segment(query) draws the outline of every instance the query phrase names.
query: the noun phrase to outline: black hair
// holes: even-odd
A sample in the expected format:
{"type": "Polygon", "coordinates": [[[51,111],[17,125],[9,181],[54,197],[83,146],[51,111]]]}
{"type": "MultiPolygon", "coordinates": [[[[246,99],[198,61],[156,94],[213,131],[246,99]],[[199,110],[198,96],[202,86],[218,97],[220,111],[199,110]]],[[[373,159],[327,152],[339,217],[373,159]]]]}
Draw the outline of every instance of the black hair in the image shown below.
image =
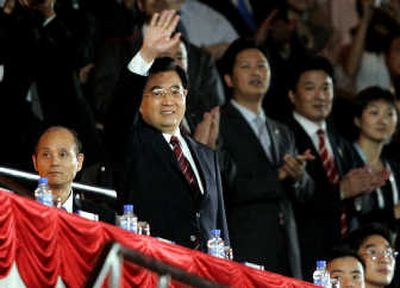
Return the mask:
{"type": "Polygon", "coordinates": [[[362,264],[364,271],[366,268],[365,263],[362,257],[358,255],[356,251],[346,246],[342,245],[343,246],[337,246],[331,249],[326,260],[327,260],[327,264],[328,263],[336,259],[341,258],[349,257],[354,258],[359,262],[362,264]]]}
{"type": "Polygon", "coordinates": [[[394,233],[388,228],[384,225],[380,223],[370,223],[355,230],[349,233],[344,242],[349,245],[349,248],[355,251],[358,251],[360,247],[367,238],[373,235],[378,235],[384,238],[389,244],[392,248],[394,245],[394,233]]]}
{"type": "Polygon", "coordinates": [[[75,144],[75,148],[76,154],[78,154],[82,152],[82,143],[79,138],[77,132],[73,129],[62,126],[53,126],[49,127],[42,133],[41,134],[37,141],[34,149],[34,153],[35,155],[37,154],[37,150],[40,139],[46,134],[53,131],[60,130],[65,130],[69,132],[73,137],[74,142],[75,144]]]}
{"type": "Polygon", "coordinates": [[[266,52],[258,45],[256,43],[252,38],[239,38],[232,42],[225,52],[223,56],[218,63],[218,67],[222,76],[226,74],[232,75],[233,70],[235,63],[237,55],[243,51],[249,49],[256,49],[263,53],[266,58],[268,59],[266,52]]]}
{"type": "Polygon", "coordinates": [[[182,82],[183,87],[186,89],[188,88],[188,78],[187,74],[175,61],[175,60],[169,57],[160,57],[162,58],[157,58],[154,62],[149,71],[149,76],[163,72],[174,71],[177,73],[180,78],[182,82]]]}
{"type": "Polygon", "coordinates": [[[394,95],[390,91],[377,86],[373,86],[362,90],[357,95],[354,101],[354,117],[360,118],[363,112],[370,103],[376,101],[380,100],[384,101],[390,105],[397,111],[396,104],[396,100],[394,95]]]}
{"type": "Polygon", "coordinates": [[[321,70],[331,77],[333,81],[335,81],[334,70],[329,60],[322,56],[312,54],[312,55],[307,54],[304,58],[298,61],[294,65],[294,67],[289,80],[289,90],[295,91],[300,78],[304,73],[310,71],[321,70]]]}
{"type": "Polygon", "coordinates": [[[388,54],[394,41],[399,38],[400,38],[400,25],[397,25],[395,30],[394,28],[389,35],[388,35],[386,43],[384,43],[384,50],[385,54],[388,54]]]}

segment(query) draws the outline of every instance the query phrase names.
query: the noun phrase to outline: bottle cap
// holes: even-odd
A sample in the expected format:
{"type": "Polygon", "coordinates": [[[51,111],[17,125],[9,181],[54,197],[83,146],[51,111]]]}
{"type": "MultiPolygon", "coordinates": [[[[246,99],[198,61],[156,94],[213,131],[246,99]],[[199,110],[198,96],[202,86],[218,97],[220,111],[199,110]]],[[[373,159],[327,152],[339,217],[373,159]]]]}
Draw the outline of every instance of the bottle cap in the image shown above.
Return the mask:
{"type": "Polygon", "coordinates": [[[212,229],[211,231],[211,235],[214,236],[215,236],[219,237],[221,233],[220,229],[212,229]]]}
{"type": "Polygon", "coordinates": [[[125,204],[123,207],[124,213],[133,213],[134,207],[134,205],[132,204],[125,204]]]}
{"type": "Polygon", "coordinates": [[[48,179],[45,177],[41,177],[40,179],[39,177],[38,183],[41,184],[48,184],[48,179]]]}
{"type": "Polygon", "coordinates": [[[326,267],[326,261],[324,260],[318,260],[316,263],[317,268],[321,268],[325,269],[326,267]]]}

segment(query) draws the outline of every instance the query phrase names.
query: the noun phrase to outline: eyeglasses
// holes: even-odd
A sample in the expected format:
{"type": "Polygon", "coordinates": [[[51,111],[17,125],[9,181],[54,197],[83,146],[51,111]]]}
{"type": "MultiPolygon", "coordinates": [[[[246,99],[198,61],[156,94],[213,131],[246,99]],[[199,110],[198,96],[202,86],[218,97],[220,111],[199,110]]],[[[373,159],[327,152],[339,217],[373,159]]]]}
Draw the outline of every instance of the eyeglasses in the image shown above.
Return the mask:
{"type": "Polygon", "coordinates": [[[178,99],[183,98],[184,94],[184,88],[176,86],[171,86],[173,87],[165,88],[154,88],[150,91],[145,93],[145,94],[149,94],[153,96],[154,98],[159,99],[166,97],[168,95],[172,96],[174,99],[178,99]]]}
{"type": "Polygon", "coordinates": [[[363,253],[362,254],[366,256],[373,261],[377,261],[379,257],[384,257],[393,260],[397,257],[398,253],[399,252],[392,250],[394,249],[387,249],[383,251],[380,251],[376,249],[369,248],[363,253]]]}

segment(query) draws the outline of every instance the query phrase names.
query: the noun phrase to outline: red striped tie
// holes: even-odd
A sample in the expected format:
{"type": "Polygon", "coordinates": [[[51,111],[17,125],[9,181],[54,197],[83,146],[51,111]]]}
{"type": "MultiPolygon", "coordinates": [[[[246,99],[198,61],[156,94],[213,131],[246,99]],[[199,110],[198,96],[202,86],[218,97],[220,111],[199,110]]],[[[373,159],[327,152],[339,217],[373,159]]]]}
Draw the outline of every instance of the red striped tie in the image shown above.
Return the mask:
{"type": "Polygon", "coordinates": [[[324,130],[320,129],[317,132],[319,139],[319,151],[320,157],[328,179],[330,183],[334,184],[338,183],[339,179],[339,176],[336,167],[334,159],[330,156],[326,145],[325,138],[325,134],[324,130]]]}
{"type": "MultiPolygon", "coordinates": [[[[329,155],[326,144],[325,139],[325,134],[324,130],[320,129],[317,132],[319,139],[319,149],[320,157],[330,183],[335,184],[339,183],[339,175],[337,170],[336,167],[334,159],[329,155]]],[[[340,230],[341,235],[345,235],[346,234],[348,229],[347,220],[347,215],[344,208],[343,209],[340,218],[340,230]]]]}
{"type": "Polygon", "coordinates": [[[173,150],[177,160],[178,164],[179,167],[185,178],[194,192],[194,197],[196,198],[200,196],[200,193],[199,186],[196,179],[195,175],[190,164],[184,155],[179,141],[177,137],[176,136],[172,136],[170,140],[171,145],[173,146],[173,150]]]}

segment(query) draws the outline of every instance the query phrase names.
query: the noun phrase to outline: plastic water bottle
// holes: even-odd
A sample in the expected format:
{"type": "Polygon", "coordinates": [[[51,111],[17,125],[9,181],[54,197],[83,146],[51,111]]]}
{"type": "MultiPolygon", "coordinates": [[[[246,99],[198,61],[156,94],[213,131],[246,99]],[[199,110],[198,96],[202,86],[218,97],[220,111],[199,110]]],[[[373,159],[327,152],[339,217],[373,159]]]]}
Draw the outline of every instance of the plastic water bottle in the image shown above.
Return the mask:
{"type": "Polygon", "coordinates": [[[208,250],[208,254],[221,258],[225,258],[225,247],[223,239],[220,236],[221,231],[218,229],[215,229],[211,230],[211,239],[208,240],[207,244],[208,250]]]}
{"type": "Polygon", "coordinates": [[[128,205],[124,205],[124,212],[122,216],[120,218],[120,227],[128,231],[136,233],[138,232],[138,219],[135,215],[133,211],[134,211],[134,206],[131,204],[126,204],[128,205]]]}
{"type": "Polygon", "coordinates": [[[320,260],[319,259],[316,263],[316,269],[313,273],[313,283],[316,285],[327,288],[331,287],[330,278],[330,276],[327,270],[326,269],[326,261],[320,260]]]}
{"type": "Polygon", "coordinates": [[[48,185],[48,179],[44,177],[38,179],[38,185],[34,193],[35,194],[35,198],[38,202],[48,206],[53,206],[53,197],[52,192],[48,185]]]}

